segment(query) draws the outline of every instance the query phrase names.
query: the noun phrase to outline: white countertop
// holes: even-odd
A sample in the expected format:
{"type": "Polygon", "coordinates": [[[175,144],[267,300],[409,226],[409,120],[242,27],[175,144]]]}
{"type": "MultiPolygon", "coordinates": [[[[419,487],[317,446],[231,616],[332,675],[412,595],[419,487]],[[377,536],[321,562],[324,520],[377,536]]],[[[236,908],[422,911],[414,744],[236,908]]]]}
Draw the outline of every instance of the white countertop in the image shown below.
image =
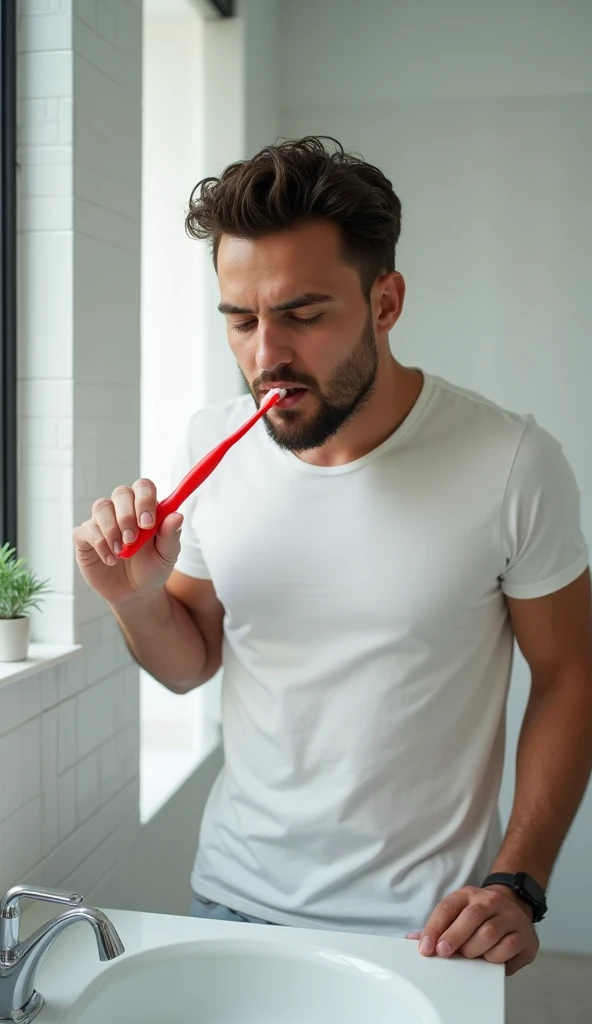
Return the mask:
{"type": "MultiPolygon", "coordinates": [[[[86,922],[75,923],[59,936],[42,964],[37,977],[37,988],[45,1000],[45,1006],[37,1019],[40,1024],[61,1024],[74,1003],[92,981],[127,957],[145,951],[185,942],[207,941],[211,939],[248,939],[253,942],[269,941],[270,926],[221,922],[107,909],[107,915],[119,933],[126,950],[124,956],[106,964],[99,962],[93,930],[86,922]]],[[[438,1008],[444,1023],[468,1024],[504,1024],[504,969],[481,961],[469,961],[459,957],[448,961],[436,958],[426,959],[419,954],[416,941],[364,935],[278,927],[273,929],[273,943],[319,944],[378,963],[406,978],[423,990],[428,997],[438,996],[438,1008]]]]}

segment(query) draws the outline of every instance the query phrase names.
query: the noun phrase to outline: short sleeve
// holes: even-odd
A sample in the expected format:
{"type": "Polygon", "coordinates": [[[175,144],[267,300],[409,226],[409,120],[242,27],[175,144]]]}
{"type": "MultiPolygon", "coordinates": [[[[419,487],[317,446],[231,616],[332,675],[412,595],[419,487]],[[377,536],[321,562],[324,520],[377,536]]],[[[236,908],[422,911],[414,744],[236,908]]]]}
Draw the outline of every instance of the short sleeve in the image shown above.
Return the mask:
{"type": "MultiPolygon", "coordinates": [[[[202,551],[196,527],[197,507],[199,496],[199,489],[185,501],[179,510],[184,516],[181,538],[181,550],[175,568],[182,573],[193,578],[204,579],[212,579],[202,551]]],[[[173,462],[174,482],[173,487],[177,486],[197,461],[200,457],[192,458],[190,451],[190,432],[194,428],[196,417],[194,417],[179,444],[173,462]]]]}
{"type": "Polygon", "coordinates": [[[537,424],[533,418],[529,418],[511,469],[502,510],[501,539],[505,565],[501,578],[502,591],[509,597],[526,599],[546,596],[568,585],[584,572],[588,565],[588,548],[581,529],[580,493],[572,470],[558,442],[537,424]]]}

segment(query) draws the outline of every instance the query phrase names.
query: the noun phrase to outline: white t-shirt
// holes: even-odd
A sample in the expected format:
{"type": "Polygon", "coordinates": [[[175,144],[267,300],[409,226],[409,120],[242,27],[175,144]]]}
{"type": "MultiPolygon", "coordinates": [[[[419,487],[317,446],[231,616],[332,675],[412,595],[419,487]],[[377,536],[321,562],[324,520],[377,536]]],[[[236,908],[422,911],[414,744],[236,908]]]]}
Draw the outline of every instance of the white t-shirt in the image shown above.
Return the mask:
{"type": "MultiPolygon", "coordinates": [[[[222,700],[225,764],[211,792],[203,820],[191,886],[202,896],[272,922],[396,935],[421,927],[442,895],[465,884],[481,884],[501,842],[497,805],[504,754],[504,712],[512,661],[513,638],[504,597],[537,598],[563,588],[585,571],[589,559],[580,526],[578,487],[558,443],[533,421],[426,374],[422,394],[403,425],[367,456],[339,467],[317,467],[277,447],[259,422],[233,449],[187,504],[178,570],[191,577],[211,578],[225,611],[222,700]]],[[[247,395],[194,416],[178,468],[180,476],[254,411],[247,395]]]]}

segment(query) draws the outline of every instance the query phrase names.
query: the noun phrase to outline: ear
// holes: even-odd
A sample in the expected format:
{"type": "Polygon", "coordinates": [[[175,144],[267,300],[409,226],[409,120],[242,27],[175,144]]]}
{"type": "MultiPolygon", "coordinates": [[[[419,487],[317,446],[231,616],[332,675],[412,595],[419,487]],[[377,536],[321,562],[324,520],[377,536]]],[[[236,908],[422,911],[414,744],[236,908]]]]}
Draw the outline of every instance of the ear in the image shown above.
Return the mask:
{"type": "Polygon", "coordinates": [[[405,282],[401,274],[397,271],[393,271],[378,278],[373,286],[371,300],[377,331],[384,333],[388,333],[397,321],[402,313],[405,295],[405,282]]]}

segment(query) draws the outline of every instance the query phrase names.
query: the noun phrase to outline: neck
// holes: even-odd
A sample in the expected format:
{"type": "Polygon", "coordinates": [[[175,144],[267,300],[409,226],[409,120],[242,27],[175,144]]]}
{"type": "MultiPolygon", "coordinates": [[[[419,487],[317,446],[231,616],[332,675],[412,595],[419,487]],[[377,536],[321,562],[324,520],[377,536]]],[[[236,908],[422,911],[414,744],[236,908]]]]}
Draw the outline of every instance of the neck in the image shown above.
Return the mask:
{"type": "Polygon", "coordinates": [[[395,360],[390,351],[387,341],[380,349],[376,380],[371,395],[334,436],[320,448],[298,453],[298,457],[312,465],[329,467],[343,465],[363,457],[381,444],[404,422],[420,395],[423,385],[423,376],[417,371],[404,367],[395,360]]]}

